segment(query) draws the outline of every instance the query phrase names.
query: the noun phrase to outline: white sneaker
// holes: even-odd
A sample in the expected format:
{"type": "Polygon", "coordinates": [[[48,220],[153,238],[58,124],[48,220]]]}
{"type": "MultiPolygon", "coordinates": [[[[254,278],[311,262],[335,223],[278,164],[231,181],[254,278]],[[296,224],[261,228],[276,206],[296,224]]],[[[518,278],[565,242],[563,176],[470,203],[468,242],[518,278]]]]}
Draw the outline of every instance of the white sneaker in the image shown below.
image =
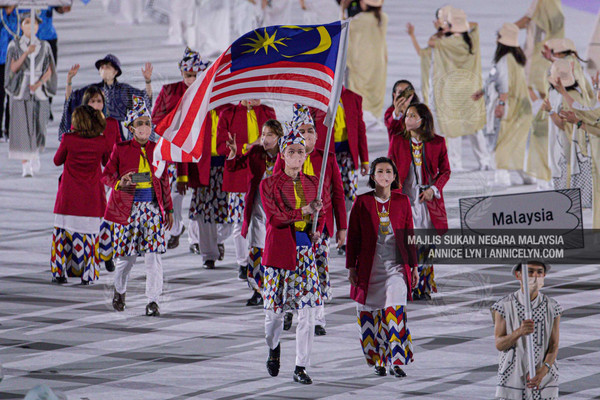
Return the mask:
{"type": "Polygon", "coordinates": [[[35,173],[39,173],[41,166],[39,155],[36,155],[35,158],[32,159],[30,163],[31,163],[32,171],[35,173]]]}
{"type": "Polygon", "coordinates": [[[23,169],[22,173],[22,177],[33,177],[33,170],[32,166],[31,161],[27,161],[24,163],[22,163],[22,167],[23,169]]]}

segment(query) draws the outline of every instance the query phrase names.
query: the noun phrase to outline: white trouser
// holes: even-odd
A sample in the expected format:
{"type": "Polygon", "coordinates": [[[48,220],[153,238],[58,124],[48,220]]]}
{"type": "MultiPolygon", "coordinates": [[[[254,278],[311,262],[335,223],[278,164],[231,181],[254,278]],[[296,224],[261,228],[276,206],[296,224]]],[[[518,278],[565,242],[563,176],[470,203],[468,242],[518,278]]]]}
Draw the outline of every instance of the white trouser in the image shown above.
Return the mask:
{"type": "Polygon", "coordinates": [[[459,170],[463,169],[462,160],[463,159],[462,152],[463,138],[470,141],[472,150],[481,170],[487,167],[491,167],[491,156],[487,146],[485,136],[482,130],[475,133],[456,138],[446,138],[446,142],[449,160],[452,170],[459,170]]]}
{"type": "MultiPolygon", "coordinates": [[[[204,260],[217,260],[219,256],[218,244],[222,244],[231,234],[233,228],[231,224],[226,224],[208,223],[197,221],[198,231],[198,241],[200,253],[204,260]]],[[[247,252],[244,258],[244,264],[247,259],[247,252]]]]}
{"type": "Polygon", "coordinates": [[[242,236],[241,232],[243,223],[239,222],[234,224],[232,234],[234,242],[235,248],[236,257],[236,261],[239,266],[246,266],[248,262],[248,256],[249,252],[247,239],[242,236]]]}
{"type": "MultiPolygon", "coordinates": [[[[146,269],[146,288],[145,293],[149,302],[157,302],[162,292],[163,284],[163,272],[161,254],[157,253],[145,253],[144,258],[146,269]]],[[[128,278],[132,268],[135,264],[137,256],[125,256],[116,258],[116,265],[115,278],[114,282],[116,291],[121,294],[126,293],[128,278]]]]}
{"type": "Polygon", "coordinates": [[[177,236],[181,234],[184,226],[183,223],[182,209],[184,196],[176,191],[174,188],[171,193],[172,200],[173,206],[173,224],[172,228],[168,232],[169,236],[177,236]]]}
{"type": "Polygon", "coordinates": [[[319,325],[323,327],[327,326],[326,325],[325,313],[324,308],[324,304],[321,305],[316,307],[315,308],[315,325],[319,325]]]}
{"type": "MultiPolygon", "coordinates": [[[[309,360],[314,337],[314,329],[316,308],[306,307],[305,308],[297,310],[298,320],[296,331],[296,366],[305,367],[309,365],[309,360]]],[[[270,349],[275,349],[280,342],[280,338],[283,330],[284,312],[277,314],[271,310],[265,310],[265,334],[266,342],[270,349]]]]}
{"type": "Polygon", "coordinates": [[[198,222],[194,220],[190,220],[189,226],[188,229],[188,237],[189,245],[199,244],[199,224],[198,222]]]}

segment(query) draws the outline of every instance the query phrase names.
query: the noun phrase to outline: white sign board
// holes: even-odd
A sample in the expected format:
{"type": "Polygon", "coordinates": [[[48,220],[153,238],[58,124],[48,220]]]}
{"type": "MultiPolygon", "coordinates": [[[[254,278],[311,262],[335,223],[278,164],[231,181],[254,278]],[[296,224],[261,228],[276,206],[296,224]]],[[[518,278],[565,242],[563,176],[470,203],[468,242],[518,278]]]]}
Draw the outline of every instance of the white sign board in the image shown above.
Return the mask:
{"type": "Polygon", "coordinates": [[[492,196],[459,199],[462,234],[488,234],[492,232],[505,233],[512,233],[528,231],[535,232],[551,232],[555,235],[566,235],[565,243],[571,240],[577,242],[583,235],[582,209],[579,189],[564,189],[566,190],[545,191],[492,196]]]}

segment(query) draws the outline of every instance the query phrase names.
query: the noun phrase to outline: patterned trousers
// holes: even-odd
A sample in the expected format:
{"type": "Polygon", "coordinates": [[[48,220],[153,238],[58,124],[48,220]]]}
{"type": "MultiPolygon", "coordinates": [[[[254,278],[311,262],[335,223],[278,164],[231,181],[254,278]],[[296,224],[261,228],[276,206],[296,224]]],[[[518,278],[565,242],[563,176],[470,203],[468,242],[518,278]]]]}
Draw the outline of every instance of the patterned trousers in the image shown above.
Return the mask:
{"type": "Polygon", "coordinates": [[[350,153],[348,152],[341,152],[336,154],[336,158],[341,174],[345,197],[349,202],[353,202],[356,197],[358,189],[358,174],[350,153]]]}
{"type": "Polygon", "coordinates": [[[317,268],[320,286],[321,294],[323,301],[332,299],[332,293],[328,268],[330,245],[330,239],[327,234],[323,233],[314,245],[313,249],[315,256],[315,260],[317,268]]]}
{"type": "Polygon", "coordinates": [[[100,262],[99,251],[99,239],[97,234],[82,234],[55,227],[53,233],[52,239],[51,260],[51,271],[54,278],[63,277],[79,277],[84,281],[90,282],[99,279],[99,266],[100,262]]]}
{"type": "Polygon", "coordinates": [[[361,335],[360,340],[364,355],[369,366],[405,365],[413,361],[413,347],[410,332],[407,326],[407,319],[404,306],[391,306],[384,309],[379,309],[370,311],[360,309],[364,307],[360,306],[357,309],[358,319],[361,335]]]}
{"type": "Polygon", "coordinates": [[[204,186],[194,189],[189,210],[189,219],[207,223],[225,223],[228,215],[228,204],[227,193],[222,191],[223,173],[223,167],[219,166],[213,166],[210,170],[209,186],[204,186]]]}
{"type": "Polygon", "coordinates": [[[255,291],[262,293],[264,274],[264,267],[262,264],[262,257],[263,249],[258,247],[251,247],[249,252],[247,274],[247,279],[249,287],[255,291]]]}
{"type": "Polygon", "coordinates": [[[265,310],[271,310],[277,314],[287,311],[298,310],[308,307],[315,307],[322,304],[319,280],[314,259],[313,250],[311,246],[301,246],[296,247],[297,255],[297,264],[295,270],[288,270],[266,266],[264,269],[264,287],[263,291],[264,307],[265,310]]]}
{"type": "Polygon", "coordinates": [[[114,230],[113,223],[108,221],[103,220],[100,226],[99,241],[99,254],[102,261],[108,261],[112,259],[114,254],[113,241],[113,228],[114,230]]]}
{"type": "Polygon", "coordinates": [[[434,277],[434,269],[433,265],[428,257],[429,252],[434,247],[430,246],[417,246],[417,252],[419,279],[417,286],[414,290],[419,296],[425,293],[429,294],[433,293],[437,293],[437,286],[434,277]]]}
{"type": "Polygon", "coordinates": [[[151,202],[142,202],[134,201],[129,219],[127,225],[114,224],[114,239],[115,257],[132,256],[140,256],[146,253],[165,253],[166,249],[165,232],[159,207],[157,203],[151,202]]]}

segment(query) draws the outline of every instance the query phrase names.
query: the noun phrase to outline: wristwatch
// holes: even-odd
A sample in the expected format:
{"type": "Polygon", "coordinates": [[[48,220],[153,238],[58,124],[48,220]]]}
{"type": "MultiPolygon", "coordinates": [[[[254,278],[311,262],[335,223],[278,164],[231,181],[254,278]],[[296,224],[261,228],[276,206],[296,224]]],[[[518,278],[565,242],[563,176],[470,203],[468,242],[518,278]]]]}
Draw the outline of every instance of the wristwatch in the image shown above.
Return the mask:
{"type": "Polygon", "coordinates": [[[580,120],[576,123],[577,128],[580,129],[583,124],[583,122],[584,121],[580,120]]]}
{"type": "Polygon", "coordinates": [[[551,369],[551,365],[549,363],[545,362],[543,362],[543,366],[544,365],[548,368],[549,372],[551,369]]]}
{"type": "Polygon", "coordinates": [[[498,105],[503,106],[505,106],[506,103],[504,101],[500,100],[498,103],[498,105]]]}

